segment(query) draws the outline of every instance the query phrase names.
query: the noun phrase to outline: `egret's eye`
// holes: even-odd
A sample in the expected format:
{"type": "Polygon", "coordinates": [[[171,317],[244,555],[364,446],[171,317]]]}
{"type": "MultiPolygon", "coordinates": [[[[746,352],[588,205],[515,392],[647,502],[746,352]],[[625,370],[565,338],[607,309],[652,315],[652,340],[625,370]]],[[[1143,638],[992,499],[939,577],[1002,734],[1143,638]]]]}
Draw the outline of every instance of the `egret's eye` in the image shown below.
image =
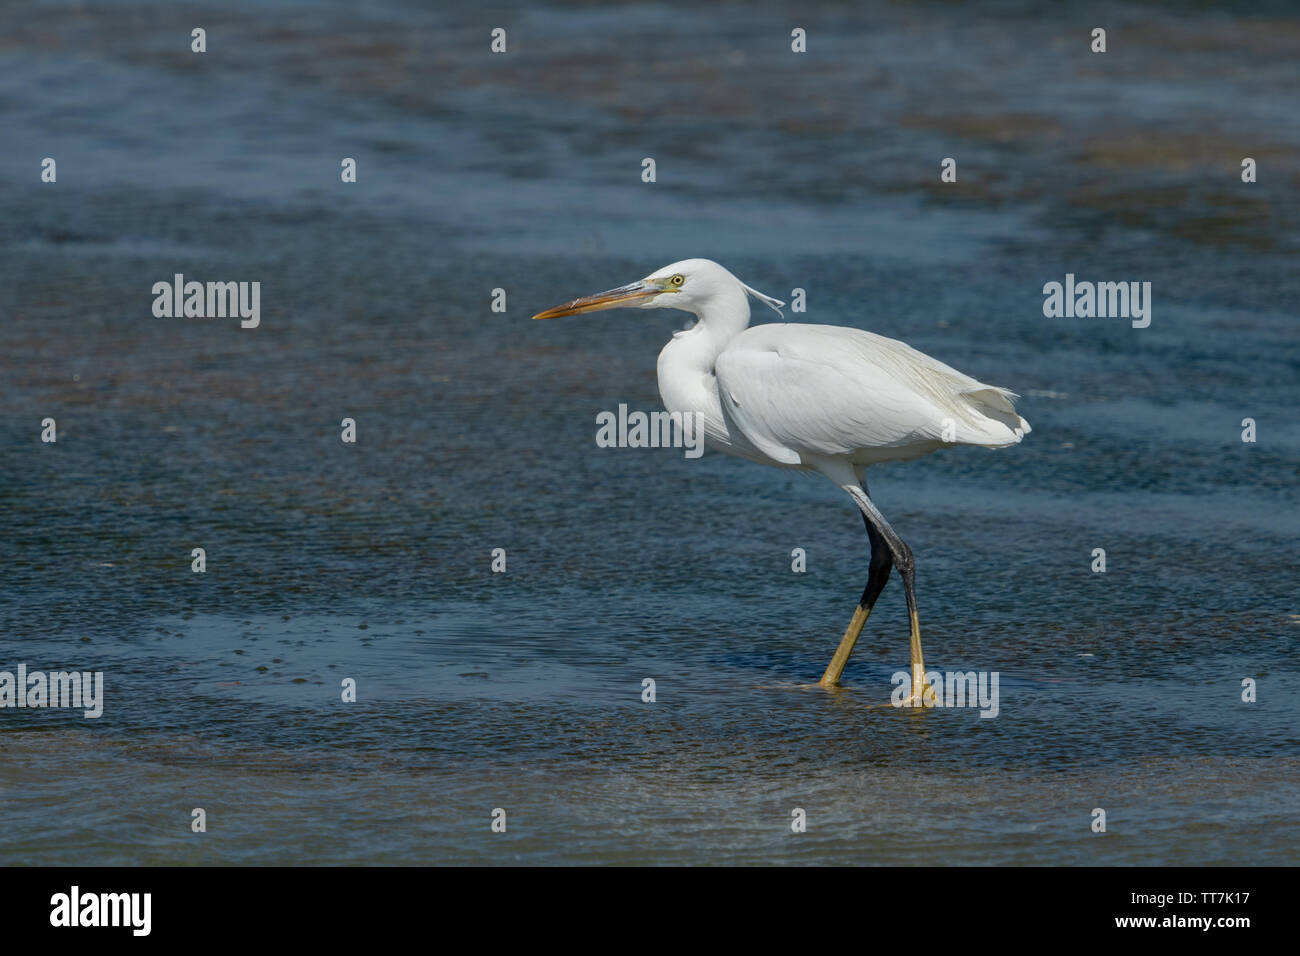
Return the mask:
{"type": "Polygon", "coordinates": [[[674,274],[670,280],[670,284],[675,287],[680,287],[684,282],[684,276],[680,274],[674,274]]]}

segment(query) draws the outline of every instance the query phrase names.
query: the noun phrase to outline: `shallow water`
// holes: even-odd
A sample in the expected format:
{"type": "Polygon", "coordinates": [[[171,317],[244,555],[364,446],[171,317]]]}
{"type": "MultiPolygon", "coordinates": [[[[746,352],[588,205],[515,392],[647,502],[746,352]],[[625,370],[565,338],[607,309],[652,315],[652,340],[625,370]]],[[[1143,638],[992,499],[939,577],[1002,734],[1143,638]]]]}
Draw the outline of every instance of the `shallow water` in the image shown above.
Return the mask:
{"type": "Polygon", "coordinates": [[[1300,468],[1296,232],[1300,19],[1282,8],[1210,14],[1193,5],[1107,12],[1112,52],[1095,58],[1054,5],[1006,4],[985,18],[946,7],[800,5],[811,53],[789,54],[790,18],[777,7],[600,9],[564,4],[455,13],[409,4],[230,3],[218,15],[124,1],[105,6],[19,3],[0,10],[0,209],[0,668],[103,670],[107,705],[96,721],[66,711],[0,710],[0,863],[1297,863],[1300,838],[1296,476],[1300,468]],[[766,293],[808,290],[807,320],[871,328],[1020,394],[1034,433],[1007,452],[960,449],[871,473],[872,495],[914,551],[928,666],[1000,673],[1000,711],[892,709],[890,675],[907,666],[907,618],[899,581],[886,588],[836,694],[814,690],[864,583],[868,546],[851,502],[828,483],[708,454],[595,448],[597,411],[658,407],[654,357],[683,314],[627,312],[532,324],[531,313],[692,255],[711,256],[766,293]],[[262,281],[262,324],[152,317],[150,286],[174,275],[262,281]],[[1043,318],[1041,288],[1065,276],[1153,282],[1153,321],[1043,318]],[[959,187],[938,186],[938,158],[958,157],[959,187]],[[488,56],[487,32],[506,24],[512,52],[488,56]],[[358,157],[358,184],[337,182],[339,157],[358,157]],[[188,53],[189,28],[208,27],[209,54],[188,53]],[[1240,156],[1260,159],[1260,182],[1239,183],[1240,156]],[[37,181],[42,156],[59,159],[57,185],[37,181]],[[358,420],[357,445],[338,441],[342,417],[358,420]],[[189,832],[191,808],[208,810],[209,833],[189,832]],[[58,419],[58,444],[38,441],[43,417],[58,419]],[[639,182],[644,155],[658,158],[658,183],[639,182]],[[1108,810],[1106,835],[1089,831],[1094,807],[1108,810]],[[489,311],[494,287],[508,289],[508,312],[489,311]],[[1257,419],[1258,443],[1240,441],[1242,418],[1257,419]],[[490,572],[492,549],[507,549],[508,573],[490,572]],[[358,703],[339,702],[345,677],[358,681],[358,703]],[[808,833],[790,833],[794,807],[807,810],[808,833]],[[190,572],[190,548],[202,546],[208,571],[190,572]],[[507,809],[507,833],[489,832],[495,807],[507,809]],[[1246,677],[1258,680],[1258,703],[1240,702],[1246,677]],[[794,547],[807,550],[807,573],[790,572],[794,547]]]}

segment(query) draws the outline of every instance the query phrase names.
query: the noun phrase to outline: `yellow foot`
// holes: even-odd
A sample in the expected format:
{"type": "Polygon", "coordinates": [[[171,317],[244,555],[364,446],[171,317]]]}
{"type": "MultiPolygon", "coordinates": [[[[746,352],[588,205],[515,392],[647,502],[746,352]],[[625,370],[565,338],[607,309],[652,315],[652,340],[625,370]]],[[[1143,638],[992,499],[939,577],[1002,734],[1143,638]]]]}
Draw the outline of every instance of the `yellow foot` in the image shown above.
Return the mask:
{"type": "Polygon", "coordinates": [[[901,707],[918,708],[932,708],[939,705],[933,686],[927,683],[923,683],[921,692],[919,694],[915,691],[897,705],[901,707]]]}

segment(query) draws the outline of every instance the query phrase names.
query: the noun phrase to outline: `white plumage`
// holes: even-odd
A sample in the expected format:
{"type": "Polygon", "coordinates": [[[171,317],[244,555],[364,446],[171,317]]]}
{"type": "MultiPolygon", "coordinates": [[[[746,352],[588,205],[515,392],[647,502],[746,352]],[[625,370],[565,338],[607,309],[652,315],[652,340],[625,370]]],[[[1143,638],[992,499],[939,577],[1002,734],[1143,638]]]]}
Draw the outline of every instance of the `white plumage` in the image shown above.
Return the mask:
{"type": "Polygon", "coordinates": [[[785,464],[800,464],[805,456],[842,457],[858,467],[886,460],[918,457],[944,445],[944,427],[950,428],[951,442],[999,447],[1016,443],[1030,428],[1013,410],[1011,393],[981,383],[897,341],[855,329],[829,326],[780,324],[753,327],[734,337],[716,358],[717,381],[725,420],[767,455],[785,464]]]}
{"type": "Polygon", "coordinates": [[[697,259],[673,263],[643,281],[685,276],[680,292],[660,294],[645,306],[679,308],[695,312],[699,320],[692,329],[677,333],[659,356],[658,376],[661,395],[668,411],[703,412],[708,444],[718,450],[769,463],[824,471],[828,461],[848,464],[859,477],[866,466],[885,461],[914,459],[952,443],[1001,447],[1019,442],[1031,426],[1013,410],[1014,393],[978,381],[898,341],[853,328],[787,323],[750,326],[749,289],[717,263],[697,259]]]}
{"type": "Polygon", "coordinates": [[[918,673],[923,667],[912,583],[912,555],[868,498],[863,477],[868,466],[882,462],[916,459],[953,443],[998,448],[1018,443],[1032,429],[1014,410],[1015,393],[979,381],[899,341],[848,327],[782,323],[750,326],[750,296],[778,310],[783,303],[751,289],[715,261],[690,258],[665,267],[632,284],[576,300],[534,317],[549,318],[623,306],[680,309],[697,315],[695,326],[675,334],[659,355],[657,372],[661,396],[668,411],[702,415],[708,447],[758,462],[819,472],[847,491],[864,514],[873,546],[872,575],[860,606],[821,684],[834,687],[870,608],[894,563],[905,580],[912,626],[913,700],[925,700],[918,673]]]}

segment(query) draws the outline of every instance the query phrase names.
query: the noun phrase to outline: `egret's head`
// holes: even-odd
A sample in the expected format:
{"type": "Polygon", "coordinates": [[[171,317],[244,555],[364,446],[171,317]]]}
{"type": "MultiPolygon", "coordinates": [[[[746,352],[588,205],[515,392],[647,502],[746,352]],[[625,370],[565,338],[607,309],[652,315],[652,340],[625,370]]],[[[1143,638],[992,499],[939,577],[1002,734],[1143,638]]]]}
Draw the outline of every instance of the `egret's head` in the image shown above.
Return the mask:
{"type": "Polygon", "coordinates": [[[631,284],[593,295],[582,297],[535,315],[533,319],[546,319],[620,307],[657,308],[673,308],[697,314],[709,302],[728,298],[743,302],[745,294],[751,295],[779,312],[783,302],[764,295],[745,285],[721,265],[706,259],[689,259],[670,264],[631,284]]]}

